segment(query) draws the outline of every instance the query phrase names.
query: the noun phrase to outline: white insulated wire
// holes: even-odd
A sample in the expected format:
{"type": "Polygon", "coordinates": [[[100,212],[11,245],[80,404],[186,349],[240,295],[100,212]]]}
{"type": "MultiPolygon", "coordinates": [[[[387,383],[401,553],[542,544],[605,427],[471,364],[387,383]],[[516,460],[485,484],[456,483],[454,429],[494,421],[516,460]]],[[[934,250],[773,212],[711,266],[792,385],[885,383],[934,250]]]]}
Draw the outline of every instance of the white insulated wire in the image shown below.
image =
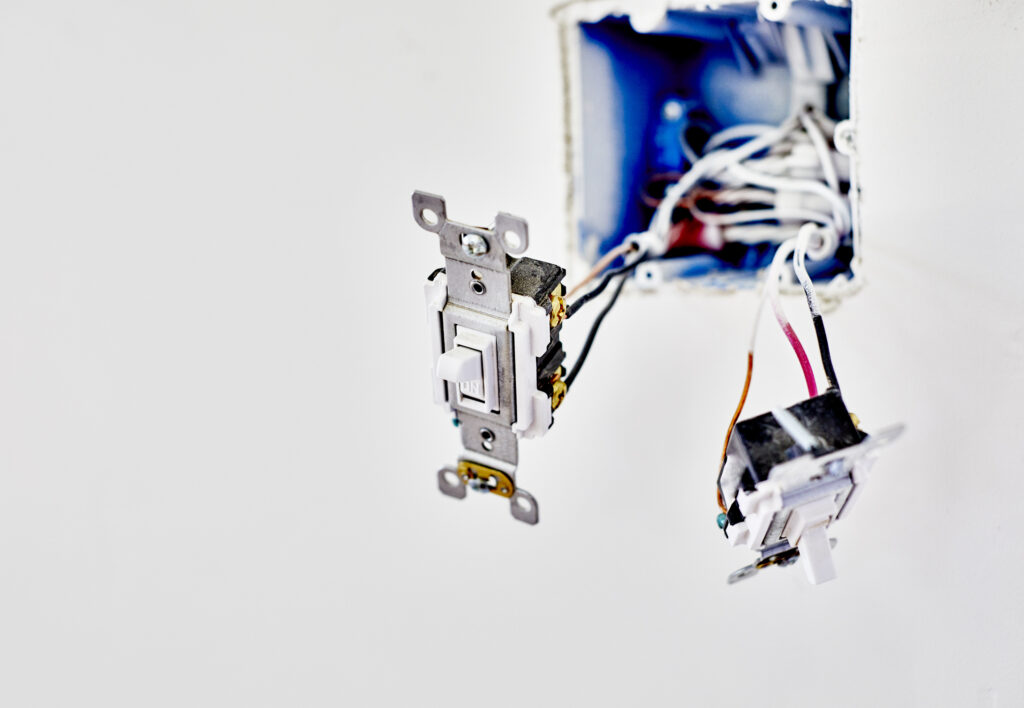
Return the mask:
{"type": "Polygon", "coordinates": [[[799,116],[800,122],[815,148],[822,166],[826,182],[833,191],[839,193],[840,187],[832,152],[829,148],[824,134],[819,125],[805,112],[801,112],[799,116]]]}
{"type": "Polygon", "coordinates": [[[753,188],[735,187],[718,190],[715,194],[715,202],[719,204],[730,205],[746,202],[755,202],[771,204],[775,204],[776,198],[776,193],[772,190],[753,188]]]}
{"type": "Polygon", "coordinates": [[[748,347],[748,352],[753,354],[755,346],[758,330],[765,304],[769,297],[768,284],[766,281],[764,291],[759,299],[748,347]]]}
{"type": "Polygon", "coordinates": [[[715,195],[715,202],[736,206],[752,202],[768,203],[772,208],[718,214],[702,211],[695,204],[689,208],[693,217],[712,227],[720,227],[723,240],[750,243],[796,238],[798,225],[781,222],[815,223],[837,235],[846,235],[852,228],[853,216],[848,202],[840,190],[840,177],[834,155],[828,144],[828,132],[805,110],[776,127],[758,124],[736,125],[718,132],[708,140],[704,156],[694,161],[688,171],[666,191],[652,218],[648,232],[637,235],[638,244],[642,243],[656,256],[668,249],[672,214],[679,201],[705,179],[714,179],[720,186],[715,195]],[[830,217],[807,206],[808,199],[832,213],[830,217]],[[747,141],[733,148],[722,147],[741,138],[747,141]],[[779,221],[778,225],[756,223],[767,220],[779,221]]]}
{"type": "Polygon", "coordinates": [[[736,139],[755,137],[769,131],[773,130],[777,127],[765,124],[741,124],[724,129],[710,137],[704,148],[706,154],[736,139]]]}
{"type": "Polygon", "coordinates": [[[827,224],[833,222],[830,216],[809,210],[799,209],[783,209],[779,208],[739,211],[721,214],[705,212],[693,205],[689,210],[693,216],[705,224],[714,225],[729,225],[744,224],[769,220],[794,220],[827,224]]]}
{"type": "Polygon", "coordinates": [[[820,306],[813,283],[806,269],[805,260],[811,237],[818,235],[818,228],[814,223],[809,223],[800,228],[796,241],[796,246],[794,252],[794,271],[804,290],[812,318],[820,315],[820,306]]]}
{"type": "Polygon", "coordinates": [[[790,255],[794,253],[797,245],[797,238],[792,238],[780,244],[769,267],[766,285],[768,296],[777,319],[781,322],[788,321],[780,297],[780,284],[784,267],[790,255]]]}
{"type": "Polygon", "coordinates": [[[818,195],[826,199],[831,205],[835,222],[840,233],[844,234],[850,231],[852,218],[850,214],[848,205],[842,196],[821,182],[815,180],[773,176],[760,173],[742,164],[732,163],[727,166],[730,173],[734,176],[754,185],[776,189],[778,191],[788,191],[805,192],[818,195]]]}
{"type": "Polygon", "coordinates": [[[726,242],[753,245],[768,242],[777,244],[795,238],[798,233],[798,228],[794,226],[782,226],[767,224],[752,224],[748,225],[738,225],[721,227],[721,239],[726,242]]]}
{"type": "Polygon", "coordinates": [[[717,173],[769,147],[783,139],[796,127],[797,122],[790,119],[776,129],[765,132],[734,149],[713,151],[705,155],[687,171],[679,181],[667,190],[652,219],[651,230],[659,243],[662,253],[667,249],[672,212],[681,198],[700,181],[717,173]]]}

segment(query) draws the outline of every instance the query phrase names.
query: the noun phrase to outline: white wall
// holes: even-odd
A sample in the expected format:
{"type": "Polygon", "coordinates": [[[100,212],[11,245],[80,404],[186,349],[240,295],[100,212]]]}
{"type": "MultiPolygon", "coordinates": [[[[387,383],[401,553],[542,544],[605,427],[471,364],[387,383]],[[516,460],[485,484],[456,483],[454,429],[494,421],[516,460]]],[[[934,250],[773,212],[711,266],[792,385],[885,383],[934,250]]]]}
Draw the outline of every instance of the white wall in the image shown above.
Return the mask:
{"type": "MultiPolygon", "coordinates": [[[[723,579],[750,556],[727,547],[714,523],[713,483],[721,437],[740,388],[753,297],[668,296],[627,298],[614,313],[549,437],[524,446],[519,481],[541,500],[541,525],[516,524],[496,499],[449,500],[435,491],[434,470],[458,455],[457,434],[429,401],[420,296],[421,279],[440,262],[435,239],[412,223],[408,197],[415,187],[446,194],[453,218],[487,222],[499,208],[530,219],[535,257],[563,259],[560,104],[555,37],[544,2],[223,2],[9,2],[0,7],[0,704],[5,706],[652,705],[1016,706],[1024,704],[1022,416],[1024,334],[1019,186],[1023,185],[1022,3],[863,0],[860,57],[868,287],[828,319],[835,359],[848,401],[868,429],[906,420],[910,432],[882,458],[854,516],[836,527],[839,581],[809,588],[798,569],[774,570],[732,588],[723,579]]],[[[800,378],[781,337],[765,328],[749,411],[800,398],[800,378]]],[[[583,342],[580,326],[564,333],[570,354],[583,342]]]]}

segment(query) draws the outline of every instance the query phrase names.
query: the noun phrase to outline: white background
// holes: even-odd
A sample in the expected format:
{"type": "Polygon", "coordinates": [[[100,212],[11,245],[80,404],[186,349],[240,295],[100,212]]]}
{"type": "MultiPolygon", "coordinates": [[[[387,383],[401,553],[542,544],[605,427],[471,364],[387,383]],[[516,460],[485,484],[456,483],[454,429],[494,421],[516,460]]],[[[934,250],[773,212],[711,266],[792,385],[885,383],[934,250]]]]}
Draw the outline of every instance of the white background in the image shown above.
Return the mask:
{"type": "MultiPolygon", "coordinates": [[[[909,433],[882,457],[854,515],[836,526],[838,581],[810,588],[799,569],[772,570],[732,588],[724,577],[751,557],[727,546],[715,524],[714,481],[722,436],[741,386],[753,295],[628,297],[615,310],[549,437],[523,445],[519,481],[541,501],[542,522],[532,529],[511,519],[504,502],[472,496],[460,504],[436,492],[434,471],[459,453],[457,434],[429,394],[420,283],[440,261],[435,237],[415,227],[408,200],[415,187],[445,194],[453,219],[487,223],[499,209],[529,218],[534,257],[565,260],[560,95],[554,27],[539,2],[8,2],[0,6],[0,706],[650,705],[655,706],[821,705],[1024,706],[1024,478],[1020,402],[1024,389],[1024,240],[1021,236],[1023,5],[1007,1],[862,0],[859,56],[867,287],[828,319],[834,357],[849,405],[868,430],[905,420],[909,433]]],[[[801,398],[800,374],[781,336],[765,327],[748,412],[801,398]]],[[[806,341],[812,332],[796,299],[788,307],[806,341]]],[[[586,334],[579,324],[563,334],[571,356],[586,334]]]]}

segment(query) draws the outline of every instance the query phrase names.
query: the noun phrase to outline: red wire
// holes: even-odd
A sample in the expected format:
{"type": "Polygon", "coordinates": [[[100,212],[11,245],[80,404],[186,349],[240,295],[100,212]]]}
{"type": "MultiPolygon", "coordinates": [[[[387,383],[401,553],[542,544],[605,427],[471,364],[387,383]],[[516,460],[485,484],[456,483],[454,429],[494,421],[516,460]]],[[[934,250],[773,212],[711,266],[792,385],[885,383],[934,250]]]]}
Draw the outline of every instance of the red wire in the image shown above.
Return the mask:
{"type": "Polygon", "coordinates": [[[796,354],[801,366],[804,376],[808,391],[809,397],[813,397],[817,396],[817,390],[816,383],[809,359],[804,348],[797,335],[788,321],[778,318],[779,323],[796,354]]]}

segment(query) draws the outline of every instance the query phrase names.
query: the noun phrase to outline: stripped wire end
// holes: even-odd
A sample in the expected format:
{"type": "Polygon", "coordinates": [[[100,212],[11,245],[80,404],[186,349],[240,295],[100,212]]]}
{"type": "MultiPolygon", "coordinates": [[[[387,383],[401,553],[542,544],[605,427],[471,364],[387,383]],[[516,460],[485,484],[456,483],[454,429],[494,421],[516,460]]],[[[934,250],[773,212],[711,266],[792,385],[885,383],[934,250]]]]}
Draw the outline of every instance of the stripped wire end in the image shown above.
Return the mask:
{"type": "Polygon", "coordinates": [[[571,298],[595,278],[607,269],[615,260],[637,250],[636,244],[631,242],[625,242],[611,249],[597,262],[589,273],[579,282],[570,289],[564,298],[569,299],[571,298]]]}

